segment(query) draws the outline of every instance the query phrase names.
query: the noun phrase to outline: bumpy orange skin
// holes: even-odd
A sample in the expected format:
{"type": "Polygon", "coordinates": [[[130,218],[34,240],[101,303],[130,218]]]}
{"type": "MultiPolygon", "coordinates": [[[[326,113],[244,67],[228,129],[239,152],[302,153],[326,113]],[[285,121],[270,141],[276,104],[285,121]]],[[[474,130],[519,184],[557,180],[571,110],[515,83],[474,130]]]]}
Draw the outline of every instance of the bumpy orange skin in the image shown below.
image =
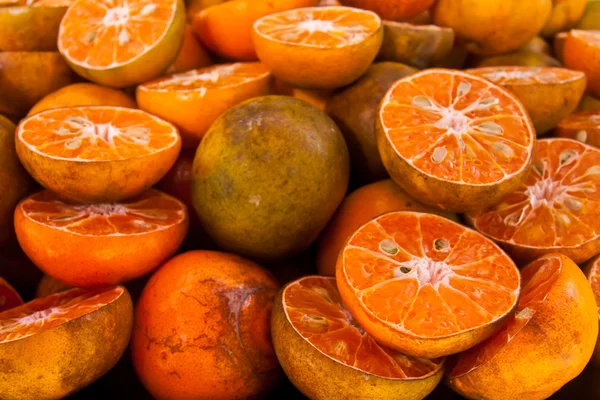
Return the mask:
{"type": "Polygon", "coordinates": [[[458,39],[466,43],[469,50],[474,53],[481,54],[499,54],[513,51],[523,46],[541,31],[552,9],[552,0],[532,0],[525,2],[518,0],[489,0],[485,1],[471,0],[438,0],[432,8],[432,12],[434,23],[439,26],[446,26],[454,29],[458,39]]]}
{"type": "Polygon", "coordinates": [[[407,21],[419,15],[430,8],[436,0],[339,0],[343,5],[353,7],[370,10],[375,12],[380,15],[382,19],[394,21],[407,21]]]}
{"type": "Polygon", "coordinates": [[[0,371],[0,398],[8,400],[31,400],[64,398],[95,381],[110,370],[118,361],[126,350],[131,333],[133,321],[133,307],[130,295],[125,288],[122,295],[109,304],[93,312],[53,328],[25,338],[0,344],[3,362],[12,367],[0,371]]]}
{"type": "Polygon", "coordinates": [[[318,242],[317,259],[317,266],[320,274],[333,276],[335,275],[337,259],[340,251],[348,239],[356,229],[373,218],[392,211],[412,211],[436,213],[458,222],[458,217],[454,214],[442,213],[420,203],[413,199],[391,180],[387,179],[361,187],[346,197],[321,235],[318,242]]]}
{"type": "Polygon", "coordinates": [[[48,275],[44,275],[38,284],[35,295],[36,298],[41,298],[46,297],[51,295],[71,288],[70,286],[63,283],[52,277],[48,275]]]}
{"type": "Polygon", "coordinates": [[[268,271],[249,261],[231,254],[206,251],[194,251],[179,255],[168,262],[156,272],[145,287],[136,309],[135,324],[132,340],[132,352],[135,369],[143,384],[156,399],[239,399],[256,398],[267,393],[277,382],[280,376],[280,370],[272,345],[269,326],[273,304],[279,285],[268,271]]]}
{"type": "MultiPolygon", "coordinates": [[[[600,97],[600,45],[594,45],[588,42],[583,38],[578,37],[572,34],[568,34],[564,42],[563,53],[564,63],[567,68],[581,71],[586,74],[588,81],[587,91],[592,95],[596,97],[600,97]]],[[[600,37],[600,32],[596,36],[600,37]]]]}
{"type": "Polygon", "coordinates": [[[451,366],[447,371],[447,383],[460,394],[470,399],[482,399],[531,400],[548,398],[566,383],[581,373],[591,357],[598,334],[598,313],[593,293],[584,275],[575,263],[561,254],[552,254],[562,259],[562,269],[545,300],[529,322],[492,358],[472,371],[460,376],[452,376],[451,366]]]}
{"type": "Polygon", "coordinates": [[[207,66],[212,65],[212,58],[205,48],[199,43],[194,34],[190,25],[186,25],[184,35],[183,43],[175,60],[167,70],[165,73],[168,74],[182,72],[207,66]]]}
{"type": "Polygon", "coordinates": [[[135,101],[132,97],[120,90],[102,86],[91,83],[76,83],[64,87],[47,95],[34,105],[29,111],[27,117],[47,109],[75,106],[90,106],[94,105],[103,106],[113,106],[131,108],[137,108],[135,101]]]}
{"type": "Polygon", "coordinates": [[[57,7],[49,6],[34,7],[26,6],[17,6],[13,7],[0,7],[0,51],[57,51],[57,39],[60,22],[67,9],[66,5],[57,7]]]}
{"type": "Polygon", "coordinates": [[[587,0],[553,0],[553,6],[552,11],[541,32],[541,35],[545,37],[551,37],[559,32],[566,31],[574,27],[579,22],[585,11],[587,0]]]}

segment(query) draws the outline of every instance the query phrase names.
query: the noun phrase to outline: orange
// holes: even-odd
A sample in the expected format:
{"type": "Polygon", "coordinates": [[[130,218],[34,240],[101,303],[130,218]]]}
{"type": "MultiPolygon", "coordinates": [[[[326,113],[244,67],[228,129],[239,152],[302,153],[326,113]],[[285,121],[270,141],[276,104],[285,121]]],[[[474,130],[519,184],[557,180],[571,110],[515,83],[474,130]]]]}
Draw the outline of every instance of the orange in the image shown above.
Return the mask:
{"type": "Polygon", "coordinates": [[[72,0],[10,0],[0,2],[0,51],[57,51],[56,43],[60,22],[72,0]]]}
{"type": "Polygon", "coordinates": [[[281,290],[275,301],[271,326],[275,350],[285,372],[294,385],[309,398],[317,400],[370,399],[390,400],[394,399],[420,400],[426,397],[442,379],[444,358],[429,360],[409,356],[380,345],[360,327],[343,304],[335,283],[335,279],[330,277],[308,276],[292,282],[281,290]]]}
{"type": "Polygon", "coordinates": [[[92,106],[96,105],[135,108],[137,107],[134,99],[120,90],[90,83],[76,83],[64,87],[49,94],[36,103],[29,111],[27,117],[39,112],[55,108],[78,106],[92,106]]]}
{"type": "Polygon", "coordinates": [[[551,55],[552,53],[552,49],[550,45],[546,40],[539,36],[536,36],[519,49],[519,51],[523,51],[532,52],[551,55]]]}
{"type": "Polygon", "coordinates": [[[205,48],[199,42],[196,38],[192,30],[190,25],[186,25],[184,35],[183,43],[175,60],[167,70],[166,73],[169,74],[183,72],[208,66],[212,64],[212,60],[211,56],[205,48]]]}
{"type": "Polygon", "coordinates": [[[418,16],[420,14],[429,9],[436,0],[340,0],[341,3],[346,6],[355,7],[372,11],[377,13],[383,20],[400,21],[407,21],[418,16]]]}
{"type": "Polygon", "coordinates": [[[568,32],[562,32],[560,33],[559,33],[554,36],[553,45],[554,56],[561,62],[565,61],[564,60],[564,45],[566,41],[566,38],[571,34],[568,32]]]}
{"type": "Polygon", "coordinates": [[[186,6],[187,18],[189,22],[191,22],[195,14],[209,7],[223,3],[231,0],[186,0],[186,6]]]}
{"type": "Polygon", "coordinates": [[[538,67],[494,67],[470,69],[465,72],[482,77],[509,90],[520,100],[530,116],[538,135],[542,135],[554,127],[577,108],[586,88],[586,78],[583,73],[562,68],[538,67]]]}
{"type": "Polygon", "coordinates": [[[550,254],[537,259],[522,270],[522,291],[518,306],[503,329],[487,341],[459,355],[455,363],[448,366],[447,382],[458,393],[470,399],[547,399],[566,383],[581,373],[591,357],[598,334],[598,312],[590,286],[578,266],[566,256],[559,254],[550,254]]]}
{"type": "Polygon", "coordinates": [[[173,255],[182,243],[188,229],[188,217],[185,205],[174,198],[155,190],[151,190],[141,195],[119,203],[76,204],[66,201],[49,191],[43,191],[22,200],[15,210],[15,228],[20,245],[29,258],[47,274],[70,286],[85,287],[124,283],[149,273],[173,255]]]}
{"type": "Polygon", "coordinates": [[[179,255],[162,266],[152,277],[144,289],[136,308],[135,325],[132,337],[132,352],[134,367],[142,383],[156,399],[237,399],[260,398],[278,382],[280,371],[272,345],[269,326],[273,304],[279,285],[269,272],[256,264],[235,255],[208,251],[193,251],[179,255]]]}
{"type": "Polygon", "coordinates": [[[583,16],[577,24],[575,29],[588,30],[600,30],[600,1],[596,0],[588,0],[583,16]]]}
{"type": "Polygon", "coordinates": [[[130,295],[123,286],[94,290],[74,289],[30,302],[0,313],[0,346],[3,362],[12,367],[0,371],[0,398],[7,400],[31,400],[64,398],[97,380],[114,366],[125,351],[131,334],[133,318],[133,308],[130,295]]]}
{"type": "Polygon", "coordinates": [[[259,59],[271,70],[274,76],[298,88],[311,89],[334,89],[348,84],[359,78],[368,68],[377,55],[383,39],[383,30],[381,20],[375,13],[346,7],[332,7],[304,8],[282,12],[261,18],[254,25],[253,39],[259,59]]]}
{"type": "Polygon", "coordinates": [[[565,38],[563,53],[564,63],[567,68],[583,71],[586,75],[588,80],[588,85],[587,90],[592,96],[600,97],[600,31],[592,31],[572,30],[570,34],[565,38]]]}
{"type": "Polygon", "coordinates": [[[292,96],[298,99],[303,100],[313,105],[322,110],[325,110],[326,104],[333,94],[333,90],[320,90],[302,89],[292,88],[292,96]]]}
{"type": "Polygon", "coordinates": [[[180,151],[181,141],[176,128],[165,121],[139,110],[105,106],[83,106],[47,110],[24,119],[17,128],[16,141],[17,154],[27,170],[40,184],[62,196],[83,202],[106,202],[122,200],[142,193],[161,179],[175,162],[180,151]]]}
{"type": "Polygon", "coordinates": [[[70,286],[63,283],[52,277],[48,275],[44,275],[38,284],[35,295],[36,298],[40,298],[64,291],[71,288],[70,286]]]}
{"type": "Polygon", "coordinates": [[[383,98],[376,123],[378,146],[383,162],[391,176],[407,193],[423,202],[444,210],[463,211],[481,208],[494,203],[517,188],[524,180],[531,161],[535,139],[535,131],[526,110],[517,98],[506,90],[484,79],[458,71],[431,69],[404,78],[396,82],[383,98]]]}
{"type": "Polygon", "coordinates": [[[598,202],[600,198],[600,150],[571,139],[558,138],[538,140],[532,167],[525,181],[517,190],[507,196],[498,203],[486,209],[467,214],[468,219],[476,229],[499,243],[508,250],[515,260],[524,263],[544,254],[559,252],[567,256],[577,263],[584,262],[600,252],[600,223],[598,202]]]}
{"type": "Polygon", "coordinates": [[[505,66],[519,66],[542,67],[561,67],[562,65],[558,60],[547,54],[529,51],[519,51],[510,53],[492,56],[487,56],[475,63],[475,66],[480,67],[505,66]]]}
{"type": "Polygon", "coordinates": [[[519,271],[511,259],[496,245],[482,235],[452,221],[436,215],[411,212],[391,212],[375,218],[358,228],[347,241],[338,258],[336,274],[337,284],[342,300],[352,315],[367,332],[383,345],[417,357],[433,358],[461,352],[483,341],[501,329],[518,303],[520,278],[519,271]]]}
{"type": "Polygon", "coordinates": [[[401,23],[389,21],[383,21],[384,31],[384,37],[382,45],[378,55],[378,59],[386,61],[394,61],[403,63],[418,68],[425,68],[433,63],[438,62],[446,58],[450,53],[454,44],[454,33],[452,29],[438,27],[434,25],[414,25],[407,23],[401,23]]]}
{"type": "Polygon", "coordinates": [[[138,86],[136,93],[136,99],[140,108],[172,123],[179,128],[185,147],[195,149],[214,121],[223,113],[239,103],[254,97],[270,94],[273,89],[273,81],[269,70],[259,63],[236,63],[232,64],[220,64],[205,68],[174,74],[151,81],[138,86]]]}
{"type": "Polygon", "coordinates": [[[560,32],[569,30],[575,27],[582,17],[586,8],[587,0],[553,0],[553,7],[549,17],[540,33],[545,37],[551,37],[560,32]]]}
{"type": "MultiPolygon", "coordinates": [[[[586,266],[584,271],[594,294],[598,308],[598,315],[600,319],[600,270],[599,266],[600,262],[600,257],[596,257],[589,262],[586,266]]],[[[597,340],[595,350],[593,356],[593,360],[596,365],[600,367],[600,340],[597,340]]]]}
{"type": "Polygon", "coordinates": [[[0,277],[0,312],[19,306],[23,304],[23,300],[19,294],[7,281],[0,277]]]}
{"type": "Polygon", "coordinates": [[[90,0],[75,0],[69,8],[61,22],[58,39],[58,48],[75,72],[87,79],[100,84],[117,87],[125,87],[135,85],[157,77],[167,69],[176,58],[183,41],[185,25],[185,8],[183,0],[155,0],[151,2],[144,0],[129,0],[125,2],[101,2],[90,0]]]}
{"type": "Polygon", "coordinates": [[[568,116],[560,122],[555,130],[555,136],[574,139],[600,149],[600,109],[595,110],[580,112],[568,116]]]}
{"type": "Polygon", "coordinates": [[[552,10],[552,0],[531,0],[524,2],[520,0],[489,0],[483,1],[461,0],[438,0],[432,9],[434,23],[439,26],[444,26],[453,28],[458,39],[466,43],[467,47],[471,52],[479,54],[499,54],[513,51],[523,46],[541,31],[552,10]]]}
{"type": "Polygon", "coordinates": [[[455,43],[450,52],[447,56],[433,63],[433,67],[440,68],[459,69],[463,69],[465,65],[470,54],[464,45],[455,42],[455,43]]]}
{"type": "Polygon", "coordinates": [[[256,20],[264,16],[279,12],[297,8],[315,6],[319,0],[231,0],[199,11],[193,17],[193,28],[204,45],[217,54],[228,59],[249,61],[256,60],[257,56],[252,39],[252,27],[256,20]]]}
{"type": "Polygon", "coordinates": [[[578,110],[579,111],[585,111],[600,110],[600,100],[592,96],[588,95],[584,95],[579,105],[578,110]]]}
{"type": "Polygon", "coordinates": [[[434,213],[438,213],[450,219],[457,221],[458,217],[454,214],[438,212],[410,197],[390,179],[386,179],[361,187],[346,197],[321,235],[318,242],[317,259],[317,266],[320,274],[333,276],[335,274],[337,259],[340,252],[348,238],[363,224],[374,218],[391,211],[414,211],[434,213]]]}

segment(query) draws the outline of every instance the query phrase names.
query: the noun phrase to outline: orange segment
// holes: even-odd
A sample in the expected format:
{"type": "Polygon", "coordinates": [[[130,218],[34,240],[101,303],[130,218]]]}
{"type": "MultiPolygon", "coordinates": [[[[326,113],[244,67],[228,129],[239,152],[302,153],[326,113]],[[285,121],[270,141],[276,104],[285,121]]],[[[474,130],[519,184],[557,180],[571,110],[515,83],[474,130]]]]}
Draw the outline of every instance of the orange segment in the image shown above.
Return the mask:
{"type": "Polygon", "coordinates": [[[555,135],[559,137],[571,138],[595,147],[600,147],[600,109],[594,109],[596,110],[587,111],[571,114],[560,122],[555,130],[555,135]]]}
{"type": "Polygon", "coordinates": [[[515,258],[521,261],[532,260],[536,255],[557,251],[565,254],[577,262],[582,262],[600,252],[600,202],[600,151],[577,141],[566,139],[544,139],[537,143],[533,166],[525,182],[512,194],[504,198],[501,202],[482,211],[469,213],[468,217],[478,231],[507,246],[515,258]]]}
{"type": "Polygon", "coordinates": [[[456,353],[485,339],[473,333],[494,325],[500,327],[503,319],[514,307],[518,298],[520,278],[516,266],[497,246],[479,234],[449,220],[435,215],[406,212],[392,212],[374,219],[358,229],[343,248],[338,261],[337,278],[342,297],[351,312],[370,334],[383,344],[407,353],[427,357],[456,353]],[[449,343],[462,335],[470,336],[471,343],[449,343]]]}

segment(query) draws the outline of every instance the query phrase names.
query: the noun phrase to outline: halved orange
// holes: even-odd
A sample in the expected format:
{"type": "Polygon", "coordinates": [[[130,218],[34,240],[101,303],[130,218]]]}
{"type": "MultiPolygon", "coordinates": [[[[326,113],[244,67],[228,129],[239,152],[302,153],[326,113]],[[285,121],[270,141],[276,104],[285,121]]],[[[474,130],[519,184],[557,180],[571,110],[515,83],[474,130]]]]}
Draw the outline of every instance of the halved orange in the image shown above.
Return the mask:
{"type": "Polygon", "coordinates": [[[594,31],[572,30],[565,38],[563,52],[564,63],[567,68],[578,70],[586,74],[588,81],[588,85],[587,89],[589,93],[600,98],[600,31],[594,31]]]}
{"type": "Polygon", "coordinates": [[[189,226],[187,210],[184,204],[175,198],[153,189],[139,196],[117,203],[76,204],[62,199],[51,191],[42,191],[21,201],[15,211],[15,228],[20,245],[29,258],[45,273],[68,285],[76,287],[89,287],[111,284],[121,284],[147,274],[173,255],[184,240],[189,226]]]}
{"type": "Polygon", "coordinates": [[[126,1],[102,0],[75,0],[66,13],[60,25],[58,40],[58,48],[72,68],[80,75],[94,82],[115,87],[125,87],[135,85],[157,77],[167,69],[175,59],[183,42],[185,23],[185,8],[183,0],[130,0],[126,1]]]}
{"type": "Polygon", "coordinates": [[[572,114],[568,116],[559,123],[554,132],[557,137],[571,138],[598,148],[600,148],[600,109],[596,109],[594,110],[581,112],[572,114]]]}
{"type": "Polygon", "coordinates": [[[271,70],[274,76],[296,87],[308,89],[334,89],[348,84],[359,78],[368,68],[377,55],[383,39],[383,31],[381,19],[373,12],[346,7],[308,7],[277,13],[259,19],[254,25],[253,39],[259,59],[271,70]]]}
{"type": "Polygon", "coordinates": [[[556,138],[539,140],[536,146],[533,164],[525,182],[498,203],[486,209],[467,214],[470,223],[479,231],[502,245],[518,262],[525,263],[541,255],[558,251],[578,263],[584,262],[600,252],[600,150],[571,139],[556,138]]]}
{"type": "Polygon", "coordinates": [[[64,197],[84,202],[98,202],[117,201],[140,194],[151,187],[165,175],[177,159],[181,146],[181,140],[176,128],[169,123],[140,110],[105,106],[82,106],[47,110],[24,119],[17,128],[16,137],[17,154],[27,170],[40,184],[64,197]]]}
{"type": "Polygon", "coordinates": [[[519,100],[506,90],[480,77],[453,70],[431,69],[398,80],[388,91],[381,103],[376,125],[378,147],[384,164],[393,179],[411,195],[423,202],[442,209],[452,211],[463,211],[481,208],[494,203],[518,187],[525,178],[530,165],[535,141],[535,132],[530,118],[519,100]]]}
{"type": "Polygon", "coordinates": [[[0,398],[7,400],[31,400],[64,398],[93,382],[110,370],[117,362],[126,349],[131,335],[133,320],[133,309],[131,297],[124,287],[111,287],[97,290],[74,289],[36,300],[0,313],[0,347],[3,362],[12,367],[0,372],[0,398]]]}
{"type": "Polygon", "coordinates": [[[336,276],[341,297],[348,309],[361,326],[381,344],[414,356],[433,358],[461,352],[483,341],[501,329],[517,303],[519,295],[520,274],[513,261],[494,243],[480,234],[457,223],[436,215],[411,212],[391,212],[373,219],[356,230],[343,247],[338,258],[336,276]]]}
{"type": "MultiPolygon", "coordinates": [[[[594,295],[598,309],[599,323],[600,321],[600,256],[596,257],[587,264],[585,268],[585,273],[594,295]]],[[[593,360],[596,365],[600,367],[600,340],[598,340],[594,351],[593,360]]]]}
{"type": "Polygon", "coordinates": [[[170,75],[138,86],[136,93],[136,98],[140,108],[175,124],[180,130],[185,147],[196,148],[202,138],[215,120],[224,112],[241,102],[254,97],[271,94],[273,90],[273,79],[268,69],[260,63],[235,63],[233,64],[222,64],[170,75]]]}
{"type": "Polygon", "coordinates": [[[598,334],[598,314],[592,291],[581,270],[572,260],[561,254],[550,254],[537,259],[522,270],[522,290],[518,305],[505,327],[490,339],[457,356],[456,362],[450,364],[447,371],[447,381],[454,390],[469,399],[547,399],[565,384],[581,373],[591,357],[598,334]]]}
{"type": "Polygon", "coordinates": [[[342,302],[334,277],[309,276],[292,282],[282,289],[275,300],[271,322],[271,329],[275,351],[285,372],[294,385],[309,398],[327,400],[350,399],[424,399],[439,382],[443,373],[444,359],[439,358],[431,360],[408,356],[377,343],[356,321],[342,302]]]}
{"type": "Polygon", "coordinates": [[[561,120],[573,112],[577,107],[584,93],[586,86],[586,78],[584,73],[563,68],[514,66],[515,67],[493,67],[469,69],[465,72],[479,76],[508,89],[520,100],[529,114],[538,135],[545,133],[556,126],[561,120]]]}
{"type": "Polygon", "coordinates": [[[0,312],[22,305],[23,301],[21,297],[17,291],[4,279],[0,277],[0,312]]]}

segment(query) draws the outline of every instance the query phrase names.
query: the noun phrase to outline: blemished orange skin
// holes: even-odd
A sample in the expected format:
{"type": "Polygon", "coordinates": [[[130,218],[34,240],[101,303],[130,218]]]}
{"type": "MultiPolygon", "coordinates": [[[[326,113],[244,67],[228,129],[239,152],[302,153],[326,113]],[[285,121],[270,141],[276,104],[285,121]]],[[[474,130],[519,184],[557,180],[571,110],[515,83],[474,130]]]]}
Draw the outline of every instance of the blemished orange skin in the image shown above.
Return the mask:
{"type": "Polygon", "coordinates": [[[584,13],[588,0],[553,0],[553,7],[549,17],[540,34],[545,37],[551,37],[557,33],[571,29],[579,22],[584,13]]]}
{"type": "Polygon", "coordinates": [[[29,111],[27,117],[45,110],[62,107],[95,105],[124,107],[129,108],[137,108],[135,101],[132,97],[120,90],[91,83],[76,83],[64,87],[49,94],[36,103],[29,111]]]}
{"type": "Polygon", "coordinates": [[[407,21],[419,15],[430,8],[436,0],[339,0],[343,5],[353,7],[370,10],[376,12],[383,20],[400,21],[407,21]]]}
{"type": "Polygon", "coordinates": [[[586,74],[588,81],[587,91],[593,96],[600,97],[600,32],[596,32],[595,36],[597,41],[595,44],[580,35],[584,31],[573,31],[567,35],[564,44],[563,53],[564,63],[567,68],[581,71],[586,74]]]}
{"type": "Polygon", "coordinates": [[[319,238],[317,254],[317,265],[320,275],[334,276],[335,274],[338,255],[347,240],[356,229],[373,218],[391,211],[414,211],[436,213],[458,222],[457,214],[440,212],[422,204],[408,196],[405,192],[390,179],[386,179],[361,187],[346,197],[319,238]]]}
{"type": "Polygon", "coordinates": [[[498,54],[510,52],[516,50],[524,45],[541,31],[552,9],[552,0],[532,0],[525,2],[518,0],[489,0],[485,1],[473,0],[437,0],[432,9],[433,20],[436,25],[449,27],[454,29],[458,39],[464,42],[471,52],[479,54],[498,54]]]}
{"type": "MultiPolygon", "coordinates": [[[[600,282],[598,279],[598,264],[600,260],[600,256],[595,257],[586,264],[584,268],[584,272],[592,288],[596,301],[598,307],[599,323],[600,321],[600,282]]],[[[592,357],[592,361],[596,366],[600,367],[600,337],[596,344],[595,349],[592,357]]]]}
{"type": "Polygon", "coordinates": [[[51,295],[71,288],[70,286],[65,284],[54,278],[49,275],[44,275],[38,284],[36,290],[35,297],[38,298],[46,297],[51,295]]]}
{"type": "Polygon", "coordinates": [[[278,12],[297,8],[315,6],[319,0],[233,0],[201,10],[193,16],[192,22],[195,33],[208,48],[219,55],[228,59],[249,61],[258,59],[252,39],[252,28],[255,21],[264,16],[278,12]]]}
{"type": "Polygon", "coordinates": [[[183,42],[177,57],[171,66],[167,69],[166,74],[182,72],[207,66],[212,65],[212,59],[207,50],[203,47],[195,36],[189,23],[185,28],[183,42]]]}
{"type": "Polygon", "coordinates": [[[152,276],[144,290],[137,306],[132,341],[133,363],[140,380],[156,399],[202,399],[229,400],[255,398],[265,394],[277,383],[281,373],[272,345],[270,333],[270,320],[273,304],[279,285],[268,271],[254,263],[235,255],[209,251],[192,251],[180,255],[167,262],[152,276]]]}
{"type": "Polygon", "coordinates": [[[568,258],[560,254],[551,254],[543,257],[557,257],[561,259],[562,267],[557,280],[553,283],[547,296],[528,323],[517,332],[493,357],[469,372],[459,376],[452,376],[452,366],[448,366],[446,380],[453,390],[470,399],[479,399],[532,400],[548,398],[565,384],[582,372],[592,355],[598,334],[598,312],[591,288],[580,268],[568,258]]]}

